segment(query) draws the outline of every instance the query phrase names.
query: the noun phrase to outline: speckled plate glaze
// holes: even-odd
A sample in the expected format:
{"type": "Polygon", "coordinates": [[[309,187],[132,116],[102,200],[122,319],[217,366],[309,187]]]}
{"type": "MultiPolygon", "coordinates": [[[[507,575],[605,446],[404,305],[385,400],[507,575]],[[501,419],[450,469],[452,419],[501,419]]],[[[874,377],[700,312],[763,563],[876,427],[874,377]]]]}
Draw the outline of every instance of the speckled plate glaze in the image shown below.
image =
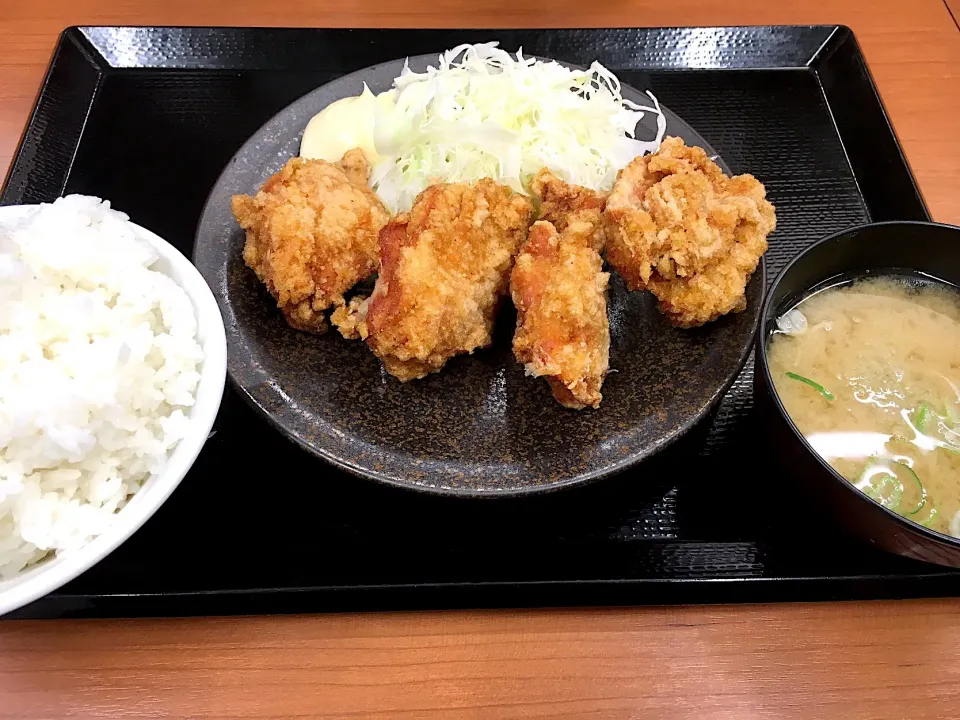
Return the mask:
{"type": "MultiPolygon", "coordinates": [[[[509,348],[516,316],[508,304],[500,318],[493,347],[451,360],[442,372],[404,385],[387,375],[364,343],[346,341],[334,331],[316,337],[289,329],[270,296],[240,258],[244,238],[231,213],[230,196],[254,191],[298,151],[302,131],[311,117],[333,101],[360,93],[364,81],[375,93],[388,89],[403,67],[402,59],[349,74],[309,93],[277,114],[246,142],[224,170],[210,194],[197,231],[194,260],[219,300],[227,332],[229,374],[246,397],[282,432],[306,450],[352,473],[393,485],[442,494],[466,496],[509,496],[548,491],[589,482],[633,466],[677,439],[710,412],[741,369],[753,344],[765,284],[762,264],[747,287],[748,310],[691,332],[672,328],[657,310],[649,293],[628,293],[617,275],[612,276],[609,298],[612,370],[603,387],[604,400],[599,410],[569,411],[556,404],[544,380],[526,377],[509,348]]],[[[702,137],[665,107],[667,132],[715,154],[702,137]]],[[[637,137],[653,137],[656,120],[650,113],[642,119],[637,137]]],[[[409,59],[414,71],[436,62],[435,54],[409,59]]],[[[624,85],[623,96],[648,105],[647,96],[624,85]]],[[[637,482],[644,482],[642,465],[636,470],[637,482]]]]}

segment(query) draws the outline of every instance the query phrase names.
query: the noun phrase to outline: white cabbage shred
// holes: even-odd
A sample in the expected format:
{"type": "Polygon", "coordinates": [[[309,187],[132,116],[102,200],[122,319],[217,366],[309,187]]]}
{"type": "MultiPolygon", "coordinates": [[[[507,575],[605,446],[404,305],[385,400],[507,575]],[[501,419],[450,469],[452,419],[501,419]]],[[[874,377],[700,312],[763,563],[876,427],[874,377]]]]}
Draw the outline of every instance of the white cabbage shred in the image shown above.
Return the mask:
{"type": "Polygon", "coordinates": [[[637,156],[657,150],[667,125],[656,98],[647,91],[653,105],[646,107],[622,98],[620,82],[614,74],[595,61],[587,71],[571,70],[554,61],[546,62],[501,50],[493,43],[461,45],[441,55],[438,65],[418,74],[406,66],[387,94],[393,101],[378,103],[374,140],[378,154],[384,157],[374,168],[371,183],[384,202],[395,211],[408,210],[417,194],[434,181],[474,182],[486,176],[526,194],[530,179],[545,166],[563,180],[600,191],[609,191],[619,170],[637,156]],[[657,114],[657,135],[652,140],[637,140],[635,134],[637,124],[646,111],[657,114]]]}

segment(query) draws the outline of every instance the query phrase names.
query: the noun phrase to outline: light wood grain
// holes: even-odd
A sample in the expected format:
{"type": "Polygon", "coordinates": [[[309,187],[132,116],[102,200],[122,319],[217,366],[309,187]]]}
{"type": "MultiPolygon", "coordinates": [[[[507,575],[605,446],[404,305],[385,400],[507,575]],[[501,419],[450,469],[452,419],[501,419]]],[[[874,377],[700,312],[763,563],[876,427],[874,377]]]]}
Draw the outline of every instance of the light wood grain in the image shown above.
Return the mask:
{"type": "Polygon", "coordinates": [[[57,718],[74,713],[91,717],[140,717],[505,718],[895,718],[955,717],[960,695],[960,620],[953,600],[840,604],[534,612],[430,613],[275,618],[9,623],[0,629],[0,717],[57,718]]]}
{"type": "MultiPolygon", "coordinates": [[[[883,603],[462,613],[426,613],[267,618],[79,622],[0,622],[0,718],[98,717],[553,718],[882,718],[956,717],[960,687],[960,601],[942,600],[883,603]]],[[[0,167],[6,167],[16,145],[59,30],[72,24],[143,24],[442,27],[695,25],[844,23],[856,33],[935,218],[960,224],[960,34],[940,0],[785,0],[671,0],[489,0],[483,4],[449,0],[346,0],[337,4],[294,0],[156,0],[0,0],[0,167]]]]}

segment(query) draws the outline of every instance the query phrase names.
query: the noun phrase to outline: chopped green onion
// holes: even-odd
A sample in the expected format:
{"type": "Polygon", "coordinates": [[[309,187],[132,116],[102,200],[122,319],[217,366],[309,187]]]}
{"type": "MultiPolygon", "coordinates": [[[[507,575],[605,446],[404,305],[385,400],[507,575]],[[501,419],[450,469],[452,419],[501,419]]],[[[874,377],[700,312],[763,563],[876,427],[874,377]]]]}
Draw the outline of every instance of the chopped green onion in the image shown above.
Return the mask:
{"type": "Polygon", "coordinates": [[[927,498],[927,493],[925,488],[914,470],[909,466],[903,463],[894,461],[894,463],[904,470],[909,477],[916,483],[920,490],[920,500],[918,505],[915,509],[904,511],[906,515],[914,515],[920,511],[925,506],[927,498]]]}
{"type": "Polygon", "coordinates": [[[960,444],[956,441],[960,440],[960,433],[957,428],[959,418],[957,408],[949,401],[944,403],[945,412],[943,416],[924,401],[914,414],[914,422],[915,428],[920,434],[932,437],[938,441],[936,446],[950,452],[960,454],[960,444]],[[932,421],[936,427],[927,427],[932,421]]]}
{"type": "Polygon", "coordinates": [[[902,499],[903,487],[897,478],[891,475],[886,475],[881,477],[879,482],[873,480],[862,489],[865,494],[880,504],[892,510],[896,510],[902,499]]]}
{"type": "Polygon", "coordinates": [[[920,406],[916,413],[914,422],[918,431],[923,434],[926,434],[925,426],[928,418],[931,413],[930,405],[924,401],[920,406]]]}
{"type": "Polygon", "coordinates": [[[927,504],[927,493],[925,488],[914,470],[904,463],[886,458],[871,457],[867,464],[856,487],[883,506],[896,511],[902,515],[915,515],[927,504]],[[899,507],[906,489],[903,479],[904,474],[908,478],[911,485],[915,485],[919,493],[919,499],[915,507],[903,508],[899,507]],[[892,502],[893,489],[892,480],[897,490],[896,497],[896,503],[892,502]]]}
{"type": "Polygon", "coordinates": [[[818,383],[808,378],[792,372],[786,372],[785,375],[790,378],[803,383],[811,387],[821,394],[826,399],[831,401],[835,399],[833,394],[831,393],[818,383]]]}
{"type": "Polygon", "coordinates": [[[929,528],[932,523],[939,513],[938,508],[931,502],[929,505],[929,512],[927,516],[922,519],[912,519],[919,524],[929,528]]]}

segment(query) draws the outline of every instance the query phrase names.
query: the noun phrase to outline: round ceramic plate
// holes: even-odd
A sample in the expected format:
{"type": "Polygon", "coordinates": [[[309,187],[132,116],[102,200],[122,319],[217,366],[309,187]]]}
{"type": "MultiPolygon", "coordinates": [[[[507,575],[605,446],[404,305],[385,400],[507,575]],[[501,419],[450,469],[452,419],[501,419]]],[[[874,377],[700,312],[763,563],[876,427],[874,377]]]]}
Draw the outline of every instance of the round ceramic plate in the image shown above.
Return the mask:
{"type": "MultiPolygon", "coordinates": [[[[229,372],[236,385],[275,427],[310,452],[349,472],[394,485],[452,495],[497,496],[542,492],[595,480],[640,462],[687,432],[715,406],[744,364],[754,338],[764,285],[762,264],[747,287],[748,309],[696,330],[675,330],[658,311],[650,293],[629,293],[615,273],[610,283],[611,373],[604,382],[601,408],[573,412],[555,402],[544,379],[526,377],[510,351],[515,315],[509,302],[499,320],[493,347],[451,360],[440,373],[403,384],[386,374],[364,343],[345,340],[334,330],[317,337],[289,328],[268,293],[240,257],[245,238],[231,213],[232,194],[252,194],[298,150],[302,131],[311,117],[333,101],[360,93],[364,82],[375,92],[387,90],[404,65],[402,59],[352,73],[313,91],[281,111],[252,136],[228,164],[210,194],[198,228],[193,259],[218,298],[227,330],[229,372]]],[[[703,138],[666,107],[667,132],[715,154],[703,138]]],[[[655,136],[655,116],[646,114],[637,131],[640,139],[655,136]]],[[[435,55],[410,58],[411,68],[421,70],[437,60],[435,55]]],[[[650,98],[624,85],[623,96],[646,105],[650,98]]]]}

